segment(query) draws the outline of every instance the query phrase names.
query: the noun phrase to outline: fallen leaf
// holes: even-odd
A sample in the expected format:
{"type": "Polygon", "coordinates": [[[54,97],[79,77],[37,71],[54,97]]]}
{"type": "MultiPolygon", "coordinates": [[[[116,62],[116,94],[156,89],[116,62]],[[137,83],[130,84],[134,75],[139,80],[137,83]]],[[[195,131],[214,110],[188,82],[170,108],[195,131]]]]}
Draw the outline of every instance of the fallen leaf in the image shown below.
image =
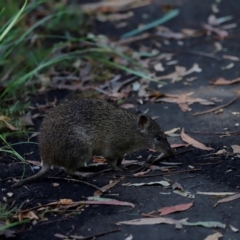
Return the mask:
{"type": "Polygon", "coordinates": [[[231,112],[232,115],[239,115],[240,113],[240,112],[231,112]]]}
{"type": "MultiPolygon", "coordinates": [[[[30,209],[25,210],[19,213],[19,217],[20,219],[24,217],[24,216],[28,216],[28,213],[32,211],[34,209],[40,211],[46,211],[50,207],[55,208],[54,211],[65,210],[69,209],[70,208],[77,207],[83,205],[106,205],[125,206],[129,206],[133,208],[135,207],[135,205],[129,202],[120,201],[113,199],[106,198],[102,198],[97,196],[93,197],[89,197],[88,200],[84,201],[77,201],[75,202],[70,199],[61,199],[58,201],[53,202],[43,205],[39,205],[30,209]]],[[[31,215],[31,213],[29,217],[33,216],[31,215]]]]}
{"type": "Polygon", "coordinates": [[[137,176],[142,176],[148,173],[151,169],[146,170],[148,171],[139,172],[132,175],[136,177],[137,176]]]}
{"type": "MultiPolygon", "coordinates": [[[[179,128],[174,128],[170,130],[163,132],[168,136],[173,136],[171,135],[179,130],[181,129],[179,128]]],[[[175,136],[175,135],[174,134],[174,136],[175,136]]]]}
{"type": "Polygon", "coordinates": [[[217,202],[214,206],[215,208],[218,204],[222,203],[229,202],[237,199],[240,198],[240,193],[233,195],[222,199],[217,202]]]}
{"type": "Polygon", "coordinates": [[[69,239],[68,236],[61,234],[58,233],[53,236],[59,238],[64,239],[69,239]]]}
{"type": "Polygon", "coordinates": [[[222,58],[225,59],[231,60],[234,61],[240,61],[240,58],[236,56],[227,55],[223,55],[222,58]]]}
{"type": "Polygon", "coordinates": [[[195,198],[195,195],[190,192],[185,190],[183,191],[178,190],[174,190],[173,192],[182,196],[185,197],[193,199],[195,198]]]}
{"type": "Polygon", "coordinates": [[[127,221],[117,222],[116,225],[146,225],[163,224],[161,223],[168,224],[176,224],[174,225],[178,228],[182,228],[182,222],[186,221],[188,219],[175,220],[171,218],[155,217],[157,218],[145,218],[135,219],[127,221]]]}
{"type": "Polygon", "coordinates": [[[226,80],[226,79],[221,77],[222,78],[218,78],[216,81],[212,82],[210,82],[214,85],[228,85],[240,82],[240,78],[238,78],[231,80],[226,80]]]}
{"type": "Polygon", "coordinates": [[[188,220],[187,218],[179,220],[172,219],[172,218],[155,217],[153,218],[145,218],[135,219],[127,221],[117,222],[116,225],[145,225],[162,224],[160,223],[169,224],[175,224],[175,227],[178,228],[182,228],[182,225],[191,226],[200,226],[210,228],[210,227],[215,228],[217,228],[216,227],[225,229],[226,227],[226,225],[220,222],[213,221],[209,221],[203,222],[205,221],[194,222],[190,222],[186,221],[188,220]]]}
{"type": "Polygon", "coordinates": [[[215,233],[210,235],[203,240],[217,240],[222,237],[224,236],[220,233],[218,232],[215,233]]]}
{"type": "Polygon", "coordinates": [[[240,230],[234,227],[230,224],[231,225],[229,225],[232,231],[234,232],[238,232],[240,230]]]}
{"type": "Polygon", "coordinates": [[[15,236],[16,232],[17,231],[9,229],[7,224],[5,222],[1,221],[0,222],[0,229],[4,229],[0,231],[0,236],[6,236],[2,238],[6,239],[5,238],[5,237],[8,238],[12,238],[17,236],[15,236]]]}
{"type": "Polygon", "coordinates": [[[233,63],[231,63],[227,65],[223,67],[222,66],[222,70],[227,70],[232,68],[236,65],[233,63]]]}
{"type": "Polygon", "coordinates": [[[198,73],[202,71],[202,70],[197,63],[194,63],[192,67],[188,71],[185,67],[179,66],[175,66],[175,70],[174,72],[167,75],[161,76],[156,78],[159,80],[162,80],[171,79],[173,83],[174,82],[181,80],[184,76],[185,76],[195,72],[199,72],[198,73]]]}
{"type": "Polygon", "coordinates": [[[102,195],[102,194],[116,185],[122,180],[125,178],[123,177],[120,178],[120,179],[112,181],[112,182],[106,185],[101,188],[101,191],[98,190],[94,192],[94,196],[98,196],[102,195]]]}
{"type": "Polygon", "coordinates": [[[158,63],[154,65],[154,70],[157,71],[161,72],[165,71],[164,67],[163,67],[162,63],[158,63]]]}
{"type": "Polygon", "coordinates": [[[177,148],[184,147],[188,147],[189,145],[190,144],[185,144],[179,143],[181,144],[171,144],[171,148],[177,148]]]}
{"type": "Polygon", "coordinates": [[[203,105],[214,105],[214,102],[209,101],[201,98],[195,98],[190,96],[195,92],[188,92],[190,93],[185,93],[177,95],[175,94],[164,94],[165,97],[159,98],[154,101],[157,102],[161,102],[176,103],[178,104],[180,108],[183,112],[190,111],[191,111],[191,107],[190,109],[189,106],[190,105],[194,103],[199,103],[203,105]]]}
{"type": "Polygon", "coordinates": [[[32,211],[22,211],[24,212],[20,212],[18,215],[18,218],[20,222],[24,219],[32,219],[30,220],[35,219],[39,219],[37,215],[32,211]]]}
{"type": "Polygon", "coordinates": [[[220,222],[214,221],[206,221],[190,222],[186,222],[188,221],[184,222],[181,224],[188,226],[200,226],[210,228],[221,228],[225,229],[226,228],[226,224],[224,224],[220,222]]]}
{"type": "Polygon", "coordinates": [[[160,185],[165,187],[170,186],[170,183],[166,181],[156,181],[156,182],[140,183],[131,183],[133,184],[129,183],[125,183],[121,185],[124,186],[137,186],[135,187],[143,186],[156,185],[160,185]]]}
{"type": "Polygon", "coordinates": [[[192,206],[193,206],[193,202],[189,202],[191,203],[181,204],[179,204],[174,206],[164,207],[160,209],[158,209],[158,212],[160,212],[160,216],[162,216],[172,213],[184,211],[188,209],[192,206]]]}
{"type": "Polygon", "coordinates": [[[11,119],[7,117],[2,115],[1,117],[0,115],[0,121],[1,121],[5,124],[7,128],[13,131],[15,131],[20,130],[8,122],[11,120],[11,119]]]}
{"type": "Polygon", "coordinates": [[[197,191],[197,194],[202,195],[218,196],[224,196],[237,194],[234,192],[205,192],[197,191]]]}
{"type": "Polygon", "coordinates": [[[89,197],[87,201],[80,201],[80,203],[89,204],[95,204],[112,205],[125,206],[129,206],[133,208],[135,207],[135,205],[129,202],[120,201],[113,199],[106,198],[94,197],[89,197]]]}
{"type": "Polygon", "coordinates": [[[28,141],[32,138],[37,137],[39,134],[39,132],[36,132],[31,135],[30,136],[28,139],[28,141]]]}
{"type": "Polygon", "coordinates": [[[231,146],[233,150],[234,155],[235,154],[239,154],[240,152],[240,145],[233,145],[231,146]]]}
{"type": "Polygon", "coordinates": [[[222,39],[228,36],[229,35],[227,31],[225,30],[219,29],[221,28],[214,27],[208,24],[203,24],[203,27],[208,31],[211,33],[212,32],[216,33],[221,39],[222,39]]]}
{"type": "Polygon", "coordinates": [[[160,26],[156,28],[158,29],[157,30],[156,35],[159,36],[163,37],[164,38],[171,39],[175,39],[179,40],[185,38],[185,35],[183,33],[175,32],[174,32],[168,28],[166,27],[160,26]]]}
{"type": "Polygon", "coordinates": [[[124,239],[126,240],[133,240],[133,235],[131,233],[129,236],[124,239]]]}
{"type": "Polygon", "coordinates": [[[103,1],[92,3],[81,4],[81,9],[85,12],[98,12],[105,13],[116,12],[125,10],[129,10],[130,6],[134,7],[139,6],[143,6],[150,3],[148,1],[143,2],[145,1],[140,2],[135,0],[120,0],[122,1],[114,0],[109,1],[107,0],[103,0],[103,1]]]}
{"type": "Polygon", "coordinates": [[[172,189],[175,190],[185,191],[184,190],[184,189],[181,184],[177,183],[179,182],[174,182],[172,185],[172,189]]]}
{"type": "Polygon", "coordinates": [[[21,125],[22,126],[34,126],[34,123],[32,121],[32,117],[30,112],[28,112],[28,113],[24,115],[19,118],[21,125]]]}
{"type": "Polygon", "coordinates": [[[224,113],[223,112],[225,111],[223,109],[219,109],[215,111],[214,110],[214,114],[224,113]]]}
{"type": "Polygon", "coordinates": [[[220,149],[222,150],[218,150],[215,154],[214,152],[214,155],[222,155],[227,153],[228,152],[224,149],[220,149]]]}
{"type": "Polygon", "coordinates": [[[221,24],[225,22],[233,19],[233,17],[231,16],[226,16],[217,18],[215,15],[211,14],[208,18],[208,23],[212,25],[215,25],[216,26],[221,24]]]}
{"type": "Polygon", "coordinates": [[[205,146],[203,143],[199,142],[192,138],[184,132],[184,128],[183,128],[181,133],[181,137],[184,142],[186,142],[192,146],[199,149],[210,151],[210,150],[214,150],[213,148],[205,146]]]}

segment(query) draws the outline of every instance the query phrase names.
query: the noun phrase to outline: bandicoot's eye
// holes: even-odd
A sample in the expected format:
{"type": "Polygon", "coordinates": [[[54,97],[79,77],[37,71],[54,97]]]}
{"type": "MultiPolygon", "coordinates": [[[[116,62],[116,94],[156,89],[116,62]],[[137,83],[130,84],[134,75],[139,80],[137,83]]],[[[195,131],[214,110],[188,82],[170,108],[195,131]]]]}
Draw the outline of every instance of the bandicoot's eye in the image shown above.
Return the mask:
{"type": "Polygon", "coordinates": [[[161,136],[156,136],[156,140],[159,141],[161,141],[161,136]]]}

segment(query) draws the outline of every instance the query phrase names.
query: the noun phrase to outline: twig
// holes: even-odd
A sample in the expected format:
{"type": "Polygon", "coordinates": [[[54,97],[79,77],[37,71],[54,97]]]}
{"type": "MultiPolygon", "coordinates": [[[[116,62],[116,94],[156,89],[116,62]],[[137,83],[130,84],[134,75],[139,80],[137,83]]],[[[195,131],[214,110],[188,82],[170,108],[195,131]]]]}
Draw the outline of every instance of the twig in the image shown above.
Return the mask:
{"type": "Polygon", "coordinates": [[[196,116],[206,114],[212,112],[213,112],[222,108],[226,107],[230,105],[238,99],[239,95],[236,96],[236,97],[229,102],[220,106],[206,111],[194,113],[193,115],[196,116]]]}
{"type": "Polygon", "coordinates": [[[66,178],[52,177],[48,177],[47,179],[59,180],[63,180],[77,182],[82,183],[86,185],[90,186],[102,192],[102,189],[95,185],[85,181],[74,179],[70,178],[66,178]]]}
{"type": "Polygon", "coordinates": [[[138,41],[143,40],[150,37],[151,35],[149,33],[145,33],[139,36],[135,36],[127,39],[122,39],[118,41],[120,42],[118,42],[120,45],[129,44],[133,42],[134,42],[138,41]]]}
{"type": "Polygon", "coordinates": [[[168,49],[162,48],[162,50],[168,52],[178,54],[189,54],[201,56],[210,58],[214,59],[218,61],[221,61],[221,58],[212,54],[211,54],[204,52],[197,51],[191,50],[180,50],[168,49]]]}
{"type": "MultiPolygon", "coordinates": [[[[107,231],[107,232],[98,233],[98,234],[86,237],[81,237],[81,240],[85,240],[94,239],[97,237],[104,236],[104,235],[112,233],[122,231],[120,229],[116,229],[116,230],[107,231]]],[[[77,239],[79,238],[75,235],[70,235],[70,237],[72,237],[73,239],[77,239]]]]}
{"type": "Polygon", "coordinates": [[[179,174],[191,172],[201,171],[201,169],[191,169],[187,170],[173,172],[165,173],[150,175],[137,176],[129,175],[117,175],[119,176],[123,176],[131,178],[145,178],[159,176],[169,176],[179,174]]]}
{"type": "Polygon", "coordinates": [[[194,163],[197,165],[203,166],[215,164],[219,164],[223,162],[222,160],[220,161],[209,163],[194,163]]]}

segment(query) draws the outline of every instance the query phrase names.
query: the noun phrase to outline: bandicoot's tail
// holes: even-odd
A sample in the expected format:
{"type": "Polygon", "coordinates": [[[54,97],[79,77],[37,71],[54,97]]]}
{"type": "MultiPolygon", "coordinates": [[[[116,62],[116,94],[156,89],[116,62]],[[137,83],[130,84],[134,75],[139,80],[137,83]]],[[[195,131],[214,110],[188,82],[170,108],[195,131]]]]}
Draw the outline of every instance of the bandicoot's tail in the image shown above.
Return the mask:
{"type": "Polygon", "coordinates": [[[18,187],[37,180],[43,177],[50,169],[50,165],[46,164],[43,164],[42,169],[36,174],[30,177],[24,179],[20,181],[13,184],[12,187],[18,187]]]}

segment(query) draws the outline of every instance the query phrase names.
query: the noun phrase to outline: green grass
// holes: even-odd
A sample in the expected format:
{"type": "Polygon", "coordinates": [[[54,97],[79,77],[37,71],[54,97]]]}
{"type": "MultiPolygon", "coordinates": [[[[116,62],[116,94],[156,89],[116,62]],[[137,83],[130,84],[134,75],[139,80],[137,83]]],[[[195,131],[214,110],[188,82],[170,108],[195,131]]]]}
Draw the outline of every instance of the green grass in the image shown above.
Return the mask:
{"type": "MultiPolygon", "coordinates": [[[[3,234],[7,236],[10,233],[6,233],[4,234],[3,232],[10,228],[14,227],[20,224],[26,223],[30,221],[29,219],[26,219],[20,222],[20,221],[13,220],[16,218],[16,208],[8,208],[6,204],[4,204],[0,203],[0,238],[3,234]]],[[[15,231],[10,232],[14,234],[15,234],[15,231]]]]}
{"type": "Polygon", "coordinates": [[[75,69],[72,64],[79,60],[84,63],[91,62],[94,72],[98,79],[102,79],[106,80],[106,71],[108,76],[114,73],[112,69],[124,71],[137,76],[152,80],[146,73],[144,69],[131,57],[131,52],[124,52],[124,50],[114,45],[106,38],[93,35],[90,30],[91,16],[87,16],[80,12],[80,8],[72,6],[67,7],[63,4],[56,1],[38,0],[27,3],[23,1],[10,0],[6,1],[0,1],[0,41],[0,65],[1,69],[0,84],[0,98],[1,104],[0,115],[7,116],[13,121],[17,120],[19,116],[27,110],[27,104],[29,101],[29,94],[37,94],[42,85],[41,78],[42,74],[48,76],[50,69],[61,70],[68,70],[74,73],[75,69]],[[111,59],[123,59],[127,62],[126,66],[118,64],[111,59]],[[16,99],[18,99],[18,103],[16,107],[16,99]],[[15,107],[15,111],[9,111],[15,107]],[[75,50],[70,49],[71,47],[75,50]]]}

